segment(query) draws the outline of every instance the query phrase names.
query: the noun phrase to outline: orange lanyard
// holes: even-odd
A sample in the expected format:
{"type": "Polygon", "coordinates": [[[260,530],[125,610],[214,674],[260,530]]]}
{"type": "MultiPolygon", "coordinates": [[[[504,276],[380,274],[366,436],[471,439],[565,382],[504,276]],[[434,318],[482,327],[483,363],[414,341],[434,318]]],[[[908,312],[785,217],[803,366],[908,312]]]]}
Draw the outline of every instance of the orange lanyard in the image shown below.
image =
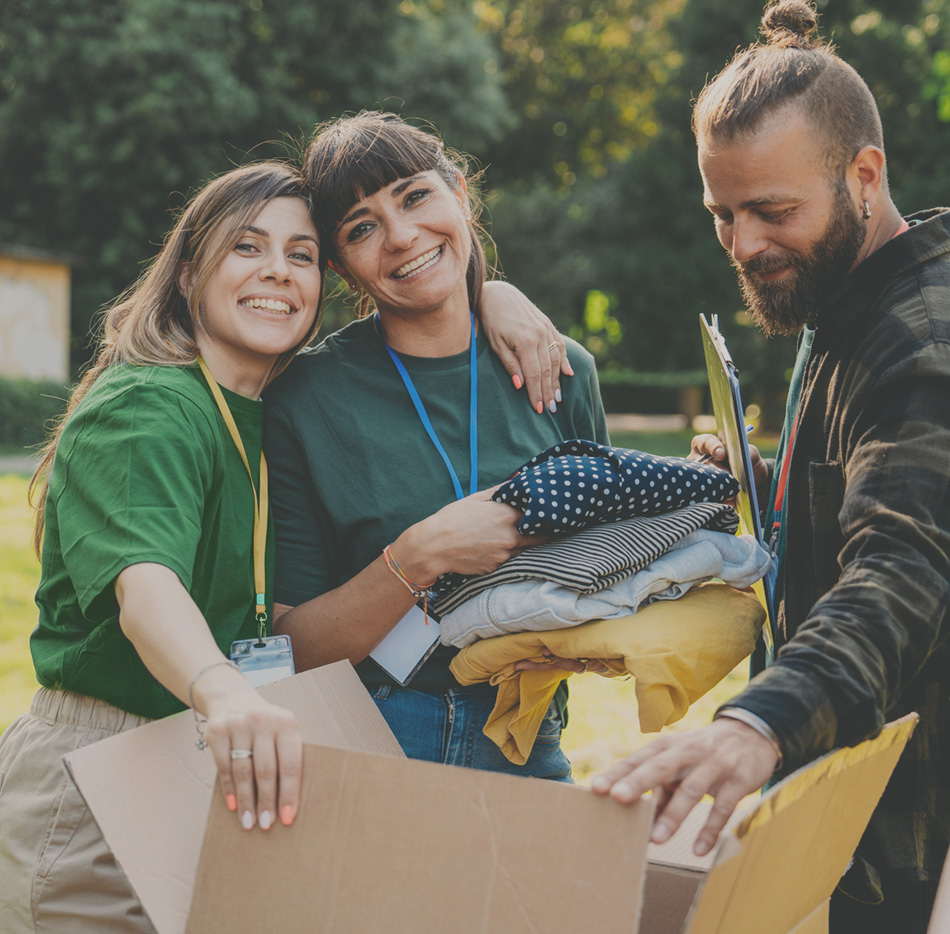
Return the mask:
{"type": "Polygon", "coordinates": [[[235,445],[247,470],[254,500],[253,549],[255,589],[256,593],[255,612],[261,640],[265,637],[267,617],[265,591],[266,565],[265,560],[267,525],[269,500],[267,467],[263,451],[261,453],[259,472],[259,496],[241,437],[227,403],[219,387],[202,358],[198,356],[197,362],[207,382],[235,445]]]}

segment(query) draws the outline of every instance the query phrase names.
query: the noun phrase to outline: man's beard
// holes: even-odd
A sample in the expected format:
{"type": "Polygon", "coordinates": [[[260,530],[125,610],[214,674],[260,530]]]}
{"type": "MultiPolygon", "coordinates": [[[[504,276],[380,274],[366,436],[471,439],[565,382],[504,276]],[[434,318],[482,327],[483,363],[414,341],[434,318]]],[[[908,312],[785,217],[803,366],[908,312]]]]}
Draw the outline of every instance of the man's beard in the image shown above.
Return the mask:
{"type": "Polygon", "coordinates": [[[813,323],[828,298],[846,279],[865,240],[866,228],[857,215],[844,182],[837,186],[831,217],[821,237],[806,254],[789,254],[778,252],[754,258],[743,264],[734,261],[743,297],[753,318],[767,336],[796,334],[805,323],[813,323]],[[755,273],[768,273],[791,266],[795,272],[779,281],[767,283],[760,280],[755,273]]]}

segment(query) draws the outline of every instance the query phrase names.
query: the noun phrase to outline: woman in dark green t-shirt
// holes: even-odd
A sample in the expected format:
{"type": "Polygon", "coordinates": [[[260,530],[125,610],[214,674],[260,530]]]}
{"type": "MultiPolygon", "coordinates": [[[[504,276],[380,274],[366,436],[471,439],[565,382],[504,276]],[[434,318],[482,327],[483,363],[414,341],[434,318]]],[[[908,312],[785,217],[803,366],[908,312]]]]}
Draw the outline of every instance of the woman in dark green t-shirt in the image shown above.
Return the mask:
{"type": "MultiPolygon", "coordinates": [[[[439,646],[406,685],[368,656],[404,619],[435,578],[445,573],[484,574],[536,540],[518,534],[519,512],[490,500],[490,491],[538,452],[564,439],[608,440],[592,357],[575,343],[569,346],[576,374],[562,390],[552,388],[531,408],[482,334],[484,303],[486,264],[462,162],[447,155],[440,140],[391,114],[363,113],[322,127],[309,147],[304,169],[313,190],[321,242],[333,266],[359,295],[363,316],[296,360],[266,393],[265,446],[272,463],[277,549],[275,628],[292,636],[298,664],[305,669],[346,657],[352,662],[409,757],[568,781],[571,767],[560,749],[564,693],[547,713],[534,753],[524,766],[513,766],[481,732],[497,693],[491,685],[462,689],[448,669],[454,649],[439,646]]],[[[557,338],[541,349],[556,373],[566,344],[557,338]]]]}

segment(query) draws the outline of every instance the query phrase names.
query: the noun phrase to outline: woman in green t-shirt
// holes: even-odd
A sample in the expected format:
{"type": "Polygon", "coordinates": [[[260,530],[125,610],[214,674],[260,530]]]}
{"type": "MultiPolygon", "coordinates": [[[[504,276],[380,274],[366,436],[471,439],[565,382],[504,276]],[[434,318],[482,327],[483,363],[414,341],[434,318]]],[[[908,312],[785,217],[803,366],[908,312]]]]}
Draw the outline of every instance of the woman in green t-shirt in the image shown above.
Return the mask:
{"type": "MultiPolygon", "coordinates": [[[[0,822],[4,834],[0,854],[0,914],[5,932],[33,931],[152,930],[60,759],[73,749],[191,705],[217,769],[228,806],[246,828],[293,822],[298,803],[301,755],[300,729],[293,714],[264,700],[226,657],[232,640],[256,635],[255,593],[270,588],[254,570],[255,501],[261,474],[261,390],[315,332],[322,291],[322,265],[310,202],[297,170],[275,162],[239,168],[211,182],[187,205],[150,268],[107,314],[97,357],[74,392],[34,480],[39,506],[36,536],[42,550],[39,621],[30,643],[40,687],[29,714],[18,719],[0,738],[0,822]],[[255,477],[250,479],[223,417],[230,412],[255,477]]],[[[255,545],[262,567],[273,562],[262,534],[255,545]]]]}
{"type": "MultiPolygon", "coordinates": [[[[534,455],[560,441],[577,437],[608,441],[592,356],[574,342],[569,345],[575,375],[562,389],[552,387],[531,409],[501,359],[483,339],[484,307],[486,263],[463,161],[445,150],[439,139],[391,114],[365,113],[321,127],[308,150],[304,171],[312,187],[321,242],[333,267],[358,295],[363,316],[297,359],[266,392],[265,446],[272,465],[277,551],[275,582],[275,628],[292,636],[298,664],[304,669],[347,657],[353,664],[409,757],[568,781],[571,767],[559,746],[566,691],[547,712],[534,752],[524,766],[512,765],[481,731],[495,703],[496,688],[486,685],[462,689],[448,668],[456,649],[438,646],[408,682],[378,661],[377,645],[398,627],[403,634],[428,587],[443,573],[484,574],[536,540],[518,533],[519,512],[490,500],[491,491],[534,455]]],[[[555,373],[568,346],[557,338],[541,349],[555,373]]]]}

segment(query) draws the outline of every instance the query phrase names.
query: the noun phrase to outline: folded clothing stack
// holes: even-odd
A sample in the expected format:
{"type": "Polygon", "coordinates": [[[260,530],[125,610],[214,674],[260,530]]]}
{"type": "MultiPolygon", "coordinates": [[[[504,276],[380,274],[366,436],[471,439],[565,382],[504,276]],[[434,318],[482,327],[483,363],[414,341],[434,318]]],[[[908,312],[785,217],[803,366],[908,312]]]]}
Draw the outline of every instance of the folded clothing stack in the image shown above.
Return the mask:
{"type": "Polygon", "coordinates": [[[730,473],[706,464],[574,440],[560,443],[532,459],[491,497],[521,510],[521,533],[555,535],[554,540],[527,549],[490,574],[472,578],[451,574],[436,581],[431,607],[440,617],[442,643],[462,648],[450,668],[462,685],[488,681],[500,687],[494,710],[484,730],[512,762],[523,763],[529,755],[541,720],[557,687],[571,672],[554,667],[540,671],[516,672],[513,665],[520,659],[546,660],[548,655],[602,661],[609,675],[636,677],[641,729],[655,730],[682,717],[690,704],[720,680],[751,652],[766,614],[756,596],[743,590],[767,573],[771,559],[766,549],[751,536],[735,536],[739,520],[730,502],[739,492],[739,483],[730,473]],[[715,577],[725,583],[705,583],[715,577]]]}

